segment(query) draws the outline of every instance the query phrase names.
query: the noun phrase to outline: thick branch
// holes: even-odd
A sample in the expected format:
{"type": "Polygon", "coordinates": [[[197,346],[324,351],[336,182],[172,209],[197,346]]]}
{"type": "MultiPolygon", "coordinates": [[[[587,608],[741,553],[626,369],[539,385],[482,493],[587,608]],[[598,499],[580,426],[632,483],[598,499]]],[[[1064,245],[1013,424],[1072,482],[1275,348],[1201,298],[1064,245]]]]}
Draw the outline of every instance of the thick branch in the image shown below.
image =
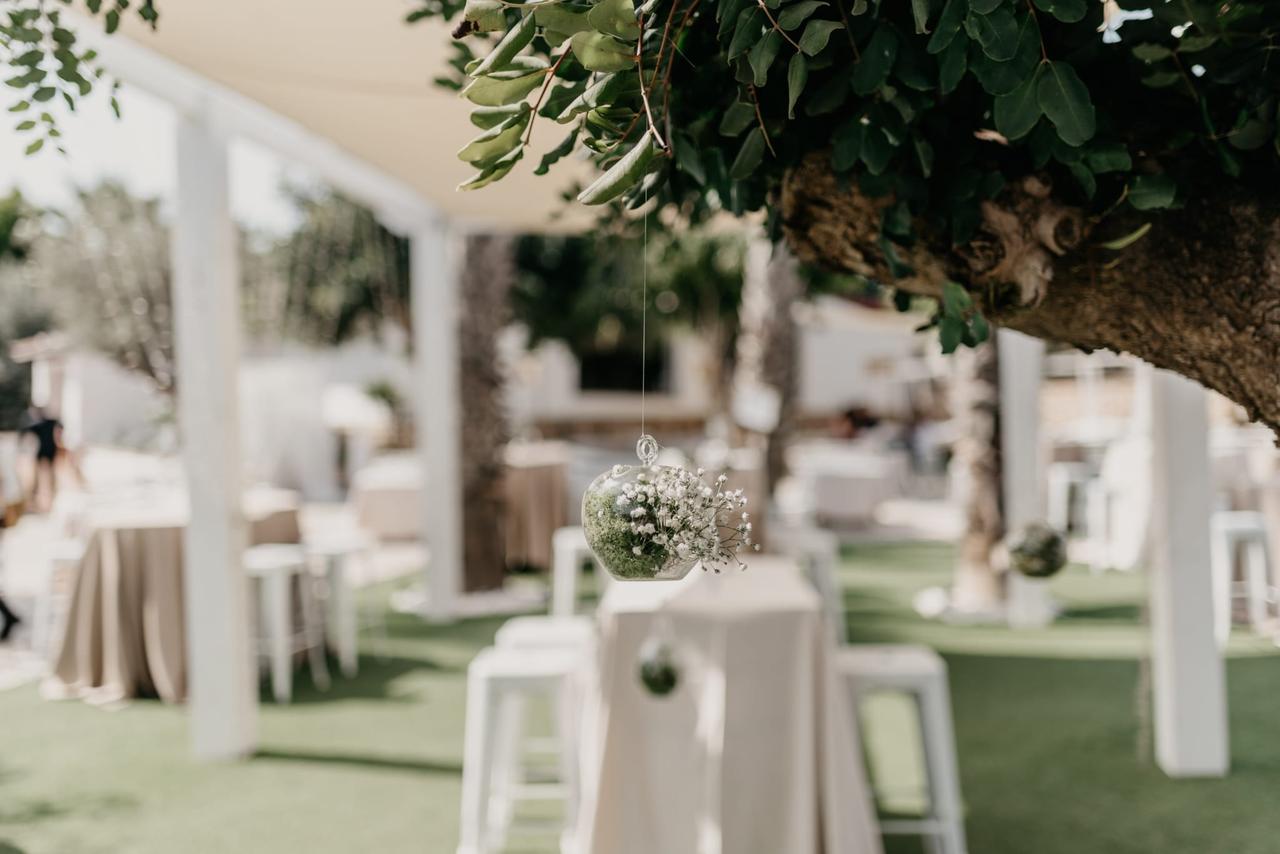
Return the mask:
{"type": "Polygon", "coordinates": [[[1243,405],[1251,418],[1280,429],[1280,199],[1223,187],[1201,187],[1183,209],[1161,213],[1128,211],[1114,214],[1089,230],[1077,211],[1056,202],[1042,180],[1028,178],[983,207],[983,228],[971,244],[956,248],[926,230],[916,246],[898,253],[916,272],[911,277],[894,281],[878,249],[880,211],[890,200],[869,199],[836,179],[822,157],[808,160],[787,177],[782,194],[783,224],[789,241],[801,259],[872,277],[924,295],[937,295],[941,282],[949,278],[969,285],[989,319],[1004,326],[1090,350],[1100,348],[1129,353],[1192,378],[1243,405]],[[1145,236],[1119,252],[1100,244],[1127,234],[1149,221],[1153,226],[1145,236]]]}

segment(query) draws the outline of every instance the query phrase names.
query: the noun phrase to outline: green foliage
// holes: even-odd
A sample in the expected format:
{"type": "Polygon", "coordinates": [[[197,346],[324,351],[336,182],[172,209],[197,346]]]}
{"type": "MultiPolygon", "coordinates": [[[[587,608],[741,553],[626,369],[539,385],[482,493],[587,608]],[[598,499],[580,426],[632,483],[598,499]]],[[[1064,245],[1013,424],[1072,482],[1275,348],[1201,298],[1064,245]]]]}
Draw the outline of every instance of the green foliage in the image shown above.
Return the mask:
{"type": "MultiPolygon", "coordinates": [[[[73,112],[78,101],[88,95],[105,74],[92,49],[79,50],[75,33],[62,18],[62,8],[71,6],[71,0],[8,0],[0,13],[0,69],[5,70],[5,85],[15,99],[7,108],[16,119],[15,130],[28,136],[27,154],[34,154],[48,146],[65,153],[56,120],[47,105],[58,98],[73,112]]],[[[106,33],[115,33],[131,4],[128,0],[86,0],[82,9],[89,14],[101,17],[106,33]]],[[[136,8],[136,14],[147,24],[154,27],[159,17],[153,0],[144,0],[136,8]]],[[[119,115],[119,104],[115,97],[116,83],[112,83],[111,107],[119,115]]]]}
{"type": "MultiPolygon", "coordinates": [[[[815,150],[829,150],[832,169],[871,195],[891,195],[902,208],[882,226],[885,266],[902,277],[911,273],[895,247],[912,244],[922,222],[962,245],[981,223],[980,205],[1031,172],[1046,173],[1059,193],[1097,217],[1126,206],[1146,211],[1176,205],[1198,182],[1243,179],[1261,183],[1278,179],[1280,68],[1268,58],[1280,29],[1280,4],[1260,2],[1121,2],[1120,7],[1151,10],[1150,19],[1112,20],[1119,7],[1085,0],[853,0],[645,0],[634,6],[617,0],[540,0],[501,6],[502,23],[488,6],[463,11],[467,33],[496,26],[499,34],[534,32],[518,55],[501,50],[511,42],[478,36],[469,70],[478,83],[502,87],[506,103],[532,101],[531,121],[503,137],[468,186],[481,186],[513,166],[539,119],[573,125],[573,133],[540,172],[575,149],[587,151],[603,174],[579,199],[633,209],[648,198],[695,221],[723,212],[739,215],[771,206],[784,172],[815,150]]],[[[951,311],[944,305],[939,320],[945,344],[980,339],[971,306],[951,311]]]]}
{"type": "Polygon", "coordinates": [[[22,274],[21,262],[28,257],[31,232],[40,214],[15,191],[0,199],[0,304],[3,308],[0,312],[0,431],[16,430],[24,425],[27,402],[30,398],[30,366],[13,363],[8,349],[13,342],[47,330],[51,322],[49,307],[43,297],[22,274]]]}

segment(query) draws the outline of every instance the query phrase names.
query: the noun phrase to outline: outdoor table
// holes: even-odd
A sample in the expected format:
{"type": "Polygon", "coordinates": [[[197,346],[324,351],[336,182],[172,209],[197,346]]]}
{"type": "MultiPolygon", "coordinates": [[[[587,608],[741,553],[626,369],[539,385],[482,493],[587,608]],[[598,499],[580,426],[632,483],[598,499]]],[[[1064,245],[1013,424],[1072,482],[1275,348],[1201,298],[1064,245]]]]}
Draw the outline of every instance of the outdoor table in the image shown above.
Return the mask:
{"type": "Polygon", "coordinates": [[[507,509],[505,530],[507,566],[534,566],[550,570],[552,566],[552,541],[555,531],[568,524],[566,483],[569,455],[567,444],[560,442],[513,442],[508,445],[505,453],[506,469],[504,488],[507,509]]]}
{"type": "Polygon", "coordinates": [[[599,667],[584,708],[583,797],[577,839],[585,854],[652,854],[659,851],[698,854],[859,854],[882,851],[848,696],[839,686],[819,599],[793,562],[754,554],[749,569],[716,576],[697,569],[681,582],[640,582],[612,584],[600,607],[599,667]],[[641,647],[654,635],[671,637],[681,679],[673,693],[660,698],[647,692],[637,677],[641,647]]]}
{"type": "MultiPolygon", "coordinates": [[[[87,541],[71,592],[67,614],[55,650],[52,673],[44,687],[45,696],[58,699],[81,698],[95,704],[108,704],[140,696],[156,696],[169,703],[185,699],[186,679],[182,564],[183,534],[188,515],[184,494],[175,491],[141,500],[91,508],[86,515],[87,541]]],[[[244,503],[249,544],[300,542],[297,495],[285,490],[255,490],[247,492],[244,503]]]]}

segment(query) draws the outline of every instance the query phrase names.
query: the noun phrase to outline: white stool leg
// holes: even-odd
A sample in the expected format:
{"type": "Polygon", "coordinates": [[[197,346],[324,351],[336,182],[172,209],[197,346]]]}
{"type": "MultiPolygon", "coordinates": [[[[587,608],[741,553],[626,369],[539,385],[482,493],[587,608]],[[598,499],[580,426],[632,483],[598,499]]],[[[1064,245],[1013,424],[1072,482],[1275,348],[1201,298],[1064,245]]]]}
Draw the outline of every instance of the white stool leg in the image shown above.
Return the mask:
{"type": "Polygon", "coordinates": [[[1233,572],[1230,540],[1226,533],[1220,530],[1213,530],[1211,534],[1211,565],[1213,588],[1215,623],[1215,636],[1219,649],[1225,649],[1229,638],[1232,618],[1232,600],[1233,572]]]}
{"type": "Polygon", "coordinates": [[[561,838],[561,852],[574,851],[573,839],[577,823],[580,791],[578,745],[578,725],[577,710],[580,705],[573,680],[569,680],[559,688],[553,699],[559,754],[560,781],[564,795],[564,827],[561,838]]]}
{"type": "Polygon", "coordinates": [[[323,616],[320,612],[314,587],[315,581],[312,575],[304,568],[297,574],[300,590],[300,596],[303,615],[303,632],[306,644],[310,671],[315,685],[322,690],[328,690],[331,684],[326,658],[323,616]]]}
{"type": "Polygon", "coordinates": [[[1070,520],[1071,494],[1071,478],[1066,470],[1057,466],[1050,466],[1048,473],[1047,519],[1050,526],[1060,532],[1063,536],[1067,536],[1070,520]]]}
{"type": "Polygon", "coordinates": [[[291,641],[292,637],[290,590],[290,576],[285,573],[274,572],[265,575],[259,579],[262,618],[265,625],[270,654],[270,666],[273,696],[277,702],[286,703],[291,701],[292,657],[291,641]]]}
{"type": "Polygon", "coordinates": [[[1245,566],[1250,624],[1254,631],[1260,633],[1264,631],[1268,616],[1269,585],[1267,580],[1268,570],[1266,549],[1263,540],[1252,536],[1246,544],[1246,562],[1245,566]]]}
{"type": "Polygon", "coordinates": [[[950,702],[944,682],[934,682],[919,695],[922,728],[929,781],[932,815],[943,825],[938,837],[942,854],[966,854],[959,781],[956,758],[950,702]]]}
{"type": "Polygon", "coordinates": [[[456,854],[488,854],[488,807],[491,793],[492,765],[496,743],[498,716],[492,705],[498,693],[488,679],[468,676],[461,807],[460,843],[456,854]]]}
{"type": "Polygon", "coordinates": [[[345,556],[331,556],[327,562],[327,573],[329,588],[331,624],[334,626],[340,667],[343,674],[348,677],[354,677],[358,671],[358,652],[357,619],[354,596],[349,583],[345,556]]]}
{"type": "Polygon", "coordinates": [[[1085,534],[1090,543],[1091,560],[1090,569],[1095,575],[1111,567],[1110,548],[1109,511],[1106,487],[1100,479],[1089,481],[1085,488],[1085,534]]]}
{"type": "Polygon", "coordinates": [[[512,821],[517,790],[525,782],[524,771],[524,728],[526,709],[525,698],[518,693],[512,692],[499,702],[497,710],[498,720],[496,741],[494,752],[490,805],[489,831],[495,837],[504,837],[512,821]]]}
{"type": "Polygon", "coordinates": [[[551,612],[553,616],[572,616],[576,610],[577,592],[577,579],[581,569],[578,560],[577,549],[564,547],[563,544],[554,549],[553,561],[552,596],[552,607],[551,612]]]}

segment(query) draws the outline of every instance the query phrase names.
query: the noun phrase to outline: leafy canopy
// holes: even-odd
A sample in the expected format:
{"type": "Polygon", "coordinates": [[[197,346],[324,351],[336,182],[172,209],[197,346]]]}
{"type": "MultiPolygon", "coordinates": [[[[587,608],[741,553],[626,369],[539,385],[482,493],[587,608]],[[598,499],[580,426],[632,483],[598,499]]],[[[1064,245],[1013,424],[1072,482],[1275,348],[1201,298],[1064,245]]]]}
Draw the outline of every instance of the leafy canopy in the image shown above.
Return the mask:
{"type": "MultiPolygon", "coordinates": [[[[918,240],[921,222],[957,246],[976,236],[983,204],[1020,176],[1047,175],[1059,196],[1098,217],[1127,206],[1145,212],[1178,205],[1200,180],[1260,183],[1277,179],[1279,63],[1272,62],[1272,44],[1280,30],[1280,3],[1177,0],[770,0],[499,0],[433,1],[409,17],[460,17],[455,65],[479,135],[458,154],[477,170],[461,187],[482,188],[516,168],[538,123],[561,126],[565,137],[535,168],[541,174],[571,152],[587,152],[600,174],[576,196],[584,204],[636,208],[650,198],[694,221],[724,211],[737,215],[772,207],[784,173],[814,151],[827,155],[832,170],[870,196],[889,198],[880,226],[885,266],[901,277],[911,273],[895,249],[918,240]]],[[[938,316],[946,349],[985,337],[985,328],[962,288],[948,288],[938,316]]]]}

